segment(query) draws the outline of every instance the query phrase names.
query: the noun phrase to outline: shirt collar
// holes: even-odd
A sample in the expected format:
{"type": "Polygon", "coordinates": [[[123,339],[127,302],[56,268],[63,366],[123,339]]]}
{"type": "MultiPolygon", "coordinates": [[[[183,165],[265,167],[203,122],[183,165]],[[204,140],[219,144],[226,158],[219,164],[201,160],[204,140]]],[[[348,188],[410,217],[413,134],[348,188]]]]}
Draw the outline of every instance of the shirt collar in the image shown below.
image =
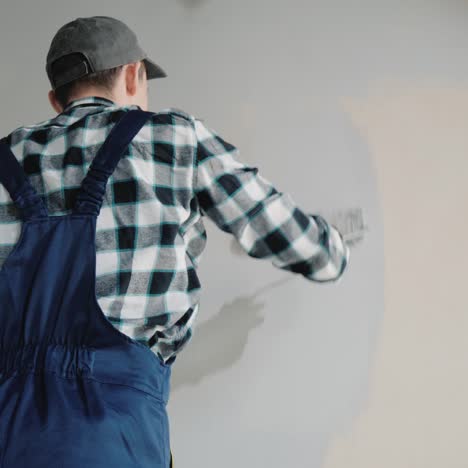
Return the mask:
{"type": "Polygon", "coordinates": [[[99,96],[88,96],[82,98],[76,99],[68,103],[66,107],[64,108],[62,112],[68,111],[72,108],[84,106],[114,106],[117,104],[110,99],[99,96]]]}

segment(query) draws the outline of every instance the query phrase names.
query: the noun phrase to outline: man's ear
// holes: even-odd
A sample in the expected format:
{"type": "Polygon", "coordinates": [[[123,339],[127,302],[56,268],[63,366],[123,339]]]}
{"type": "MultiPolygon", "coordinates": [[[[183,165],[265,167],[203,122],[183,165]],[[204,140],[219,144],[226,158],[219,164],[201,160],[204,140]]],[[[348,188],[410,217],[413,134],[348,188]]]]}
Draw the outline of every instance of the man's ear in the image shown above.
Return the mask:
{"type": "Polygon", "coordinates": [[[48,93],[48,95],[49,101],[54,110],[58,113],[60,113],[64,110],[63,109],[59,102],[57,101],[54,90],[50,90],[48,93]]]}
{"type": "Polygon", "coordinates": [[[133,96],[137,93],[138,87],[138,72],[139,62],[131,63],[124,66],[125,81],[126,89],[128,95],[133,96]]]}

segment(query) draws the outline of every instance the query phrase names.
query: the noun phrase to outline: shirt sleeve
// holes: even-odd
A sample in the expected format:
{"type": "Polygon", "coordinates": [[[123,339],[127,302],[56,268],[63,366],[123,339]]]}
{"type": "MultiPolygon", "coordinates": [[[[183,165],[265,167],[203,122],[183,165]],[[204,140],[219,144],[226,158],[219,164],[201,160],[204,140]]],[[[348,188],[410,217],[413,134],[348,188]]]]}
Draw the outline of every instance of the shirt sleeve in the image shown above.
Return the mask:
{"type": "Polygon", "coordinates": [[[239,150],[219,136],[215,131],[208,127],[199,119],[193,117],[197,143],[194,183],[194,189],[202,215],[208,216],[220,229],[235,236],[241,247],[249,256],[260,259],[269,259],[275,267],[302,275],[311,281],[320,282],[337,281],[343,273],[349,261],[349,249],[338,230],[319,215],[307,214],[296,205],[290,194],[279,191],[269,181],[259,173],[258,168],[247,165],[239,160],[239,150]]]}

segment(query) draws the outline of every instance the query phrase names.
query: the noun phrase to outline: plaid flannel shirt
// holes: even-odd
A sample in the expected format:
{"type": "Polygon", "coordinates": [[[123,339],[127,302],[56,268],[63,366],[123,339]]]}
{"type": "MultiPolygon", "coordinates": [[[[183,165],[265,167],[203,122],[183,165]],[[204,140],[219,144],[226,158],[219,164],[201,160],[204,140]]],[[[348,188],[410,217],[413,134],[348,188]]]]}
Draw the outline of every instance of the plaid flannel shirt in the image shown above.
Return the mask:
{"type": "MultiPolygon", "coordinates": [[[[109,321],[118,329],[132,338],[147,345],[165,363],[172,364],[191,337],[198,310],[201,287],[196,271],[207,239],[202,216],[207,216],[222,230],[233,235],[248,255],[258,259],[269,259],[273,265],[317,282],[338,281],[348,263],[349,251],[340,233],[322,217],[306,213],[296,206],[290,195],[276,190],[272,184],[258,173],[258,168],[246,165],[239,160],[237,148],[223,139],[199,119],[179,109],[169,108],[154,113],[134,139],[109,179],[103,204],[97,220],[96,243],[96,292],[99,304],[109,321]]],[[[88,97],[73,101],[58,116],[36,124],[17,128],[7,136],[7,142],[22,165],[32,185],[43,198],[52,216],[70,213],[76,192],[96,152],[122,113],[138,106],[121,107],[104,97],[88,97]]],[[[0,184],[0,267],[19,237],[21,222],[17,210],[5,188],[0,184]]]]}

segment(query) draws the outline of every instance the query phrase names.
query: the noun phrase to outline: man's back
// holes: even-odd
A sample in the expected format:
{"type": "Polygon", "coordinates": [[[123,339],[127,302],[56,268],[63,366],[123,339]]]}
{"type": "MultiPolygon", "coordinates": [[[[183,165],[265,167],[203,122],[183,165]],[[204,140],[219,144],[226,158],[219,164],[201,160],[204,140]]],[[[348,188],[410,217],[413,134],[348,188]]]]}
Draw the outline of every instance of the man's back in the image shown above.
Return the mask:
{"type": "MultiPolygon", "coordinates": [[[[338,232],[321,218],[305,214],[293,202],[289,195],[278,191],[252,167],[248,167],[235,159],[236,149],[192,116],[178,109],[167,109],[155,114],[137,135],[109,179],[103,204],[97,222],[96,246],[97,252],[96,290],[100,306],[112,323],[125,334],[149,346],[165,362],[170,364],[191,337],[193,324],[198,312],[200,285],[196,270],[206,243],[206,234],[201,215],[208,215],[222,231],[233,234],[247,253],[253,258],[269,258],[276,267],[301,274],[314,281],[334,281],[340,277],[347,263],[349,252],[338,232]]],[[[43,198],[51,215],[65,214],[71,210],[77,190],[96,152],[122,113],[135,106],[124,108],[105,98],[90,97],[74,101],[54,119],[32,126],[18,128],[8,136],[7,141],[33,186],[43,198]]],[[[18,240],[21,222],[6,190],[0,185],[0,266],[18,240]]]]}

